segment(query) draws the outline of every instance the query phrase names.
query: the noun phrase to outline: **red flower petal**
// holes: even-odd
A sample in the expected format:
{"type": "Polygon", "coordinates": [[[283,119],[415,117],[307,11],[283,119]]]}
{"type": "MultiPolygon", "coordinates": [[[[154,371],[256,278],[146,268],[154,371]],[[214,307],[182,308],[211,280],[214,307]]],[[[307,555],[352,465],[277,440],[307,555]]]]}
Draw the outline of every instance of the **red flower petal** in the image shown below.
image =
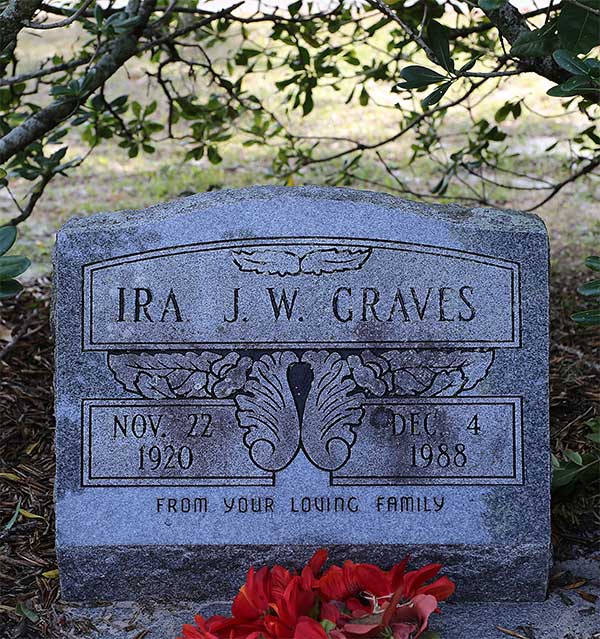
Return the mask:
{"type": "Polygon", "coordinates": [[[417,594],[425,594],[434,596],[438,602],[446,599],[454,593],[455,589],[455,585],[447,576],[443,576],[431,583],[431,584],[423,586],[417,590],[417,594]]]}
{"type": "Polygon", "coordinates": [[[415,626],[412,624],[400,623],[396,623],[391,625],[393,635],[393,639],[411,639],[411,636],[415,629],[415,626]]]}
{"type": "Polygon", "coordinates": [[[306,617],[301,617],[299,620],[294,632],[293,639],[328,639],[328,635],[322,625],[314,619],[306,617]]]}
{"type": "Polygon", "coordinates": [[[357,564],[354,568],[353,578],[360,591],[364,591],[379,597],[390,594],[393,590],[391,584],[391,579],[389,573],[371,564],[357,564]]]}
{"type": "Polygon", "coordinates": [[[328,557],[328,551],[325,549],[317,550],[309,561],[307,565],[312,571],[315,576],[319,576],[328,557]]]}
{"type": "Polygon", "coordinates": [[[335,624],[337,624],[341,616],[340,610],[334,605],[327,602],[322,603],[320,616],[322,620],[326,620],[330,621],[335,624]]]}
{"type": "Polygon", "coordinates": [[[350,635],[363,636],[367,636],[371,633],[377,632],[378,635],[382,628],[381,624],[364,624],[351,623],[344,625],[343,630],[345,634],[350,635]]]}
{"type": "Polygon", "coordinates": [[[407,556],[399,563],[394,565],[390,571],[391,583],[391,592],[395,592],[398,588],[403,582],[407,565],[409,560],[409,556],[407,556]]]}
{"type": "Polygon", "coordinates": [[[436,576],[442,567],[442,564],[430,564],[418,570],[412,571],[406,574],[404,581],[405,586],[404,591],[404,596],[408,599],[413,597],[416,593],[418,588],[430,579],[436,576]]]}

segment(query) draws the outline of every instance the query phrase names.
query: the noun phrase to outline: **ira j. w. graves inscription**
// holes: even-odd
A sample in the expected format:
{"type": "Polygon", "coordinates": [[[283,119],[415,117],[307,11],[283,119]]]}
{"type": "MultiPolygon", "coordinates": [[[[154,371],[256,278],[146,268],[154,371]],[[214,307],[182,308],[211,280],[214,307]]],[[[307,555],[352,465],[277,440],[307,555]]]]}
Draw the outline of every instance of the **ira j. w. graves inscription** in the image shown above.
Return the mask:
{"type": "Polygon", "coordinates": [[[544,597],[549,557],[547,235],[539,218],[515,212],[422,205],[372,193],[330,188],[258,188],[195,196],[142,211],[98,215],[70,222],[59,232],[55,257],[56,401],[57,431],[57,541],[64,597],[75,599],[124,599],[145,596],[213,598],[232,594],[250,564],[302,562],[318,546],[329,546],[334,557],[390,564],[410,552],[416,561],[442,560],[464,599],[538,599],[544,597]]]}

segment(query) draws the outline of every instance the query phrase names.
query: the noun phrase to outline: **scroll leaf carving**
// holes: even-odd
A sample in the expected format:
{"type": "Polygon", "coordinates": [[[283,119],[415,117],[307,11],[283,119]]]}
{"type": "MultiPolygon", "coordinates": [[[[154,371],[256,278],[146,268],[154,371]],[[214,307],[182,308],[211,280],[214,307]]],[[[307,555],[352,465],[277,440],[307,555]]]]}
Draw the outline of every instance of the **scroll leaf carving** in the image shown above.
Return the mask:
{"type": "Polygon", "coordinates": [[[263,355],[253,366],[243,394],[239,394],[235,399],[238,407],[237,418],[240,426],[245,429],[244,443],[248,448],[253,462],[263,470],[272,471],[281,470],[290,463],[299,449],[300,433],[299,419],[294,399],[290,390],[287,375],[289,366],[299,360],[293,352],[277,352],[263,355]]]}
{"type": "Polygon", "coordinates": [[[350,249],[328,248],[326,249],[316,249],[303,254],[281,249],[281,250],[272,249],[244,251],[246,250],[233,251],[233,260],[241,271],[272,275],[276,274],[281,276],[288,275],[310,274],[317,275],[360,269],[371,255],[372,249],[350,249]]]}
{"type": "MultiPolygon", "coordinates": [[[[383,353],[380,358],[368,352],[361,354],[362,364],[375,372],[377,380],[384,382],[388,391],[396,395],[432,397],[437,396],[453,396],[475,387],[487,374],[493,362],[494,352],[490,350],[485,351],[454,350],[450,351],[432,350],[412,350],[390,351],[383,353]],[[379,359],[385,360],[389,366],[389,370],[385,370],[379,359]]],[[[358,380],[367,376],[359,365],[355,365],[353,373],[359,384],[378,396],[382,388],[371,381],[371,387],[358,380]]]]}
{"type": "Polygon", "coordinates": [[[338,353],[324,351],[306,352],[301,360],[311,365],[314,375],[314,379],[306,401],[302,425],[302,443],[307,455],[314,464],[324,470],[336,470],[343,466],[349,458],[356,436],[354,429],[361,421],[363,414],[361,403],[365,400],[364,394],[357,392],[357,386],[351,375],[349,366],[338,353]]]}
{"type": "Polygon", "coordinates": [[[204,398],[209,397],[222,398],[227,397],[240,389],[245,383],[252,360],[233,352],[223,355],[205,351],[200,353],[193,352],[177,353],[110,353],[108,359],[108,364],[116,379],[128,390],[148,398],[158,399],[169,398],[204,398]]]}

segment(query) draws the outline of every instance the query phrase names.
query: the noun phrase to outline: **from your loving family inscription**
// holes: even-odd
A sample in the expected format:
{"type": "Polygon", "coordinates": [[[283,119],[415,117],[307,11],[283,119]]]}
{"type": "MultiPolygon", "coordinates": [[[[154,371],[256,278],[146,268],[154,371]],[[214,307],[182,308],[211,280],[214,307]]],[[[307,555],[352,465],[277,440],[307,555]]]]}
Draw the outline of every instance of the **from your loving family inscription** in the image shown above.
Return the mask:
{"type": "Polygon", "coordinates": [[[547,323],[547,239],[542,223],[533,216],[503,211],[419,205],[381,195],[338,189],[257,188],[192,197],[143,211],[99,215],[69,223],[59,232],[56,255],[57,413],[57,532],[63,590],[72,598],[170,595],[183,584],[198,597],[228,593],[247,563],[287,558],[299,560],[317,546],[326,545],[343,555],[389,563],[406,551],[448,564],[459,582],[464,573],[464,599],[542,598],[548,566],[547,323]],[[224,555],[231,570],[225,575],[217,571],[224,555]],[[489,576],[503,574],[502,590],[489,576]],[[209,576],[204,582],[194,577],[199,569],[209,576]]]}

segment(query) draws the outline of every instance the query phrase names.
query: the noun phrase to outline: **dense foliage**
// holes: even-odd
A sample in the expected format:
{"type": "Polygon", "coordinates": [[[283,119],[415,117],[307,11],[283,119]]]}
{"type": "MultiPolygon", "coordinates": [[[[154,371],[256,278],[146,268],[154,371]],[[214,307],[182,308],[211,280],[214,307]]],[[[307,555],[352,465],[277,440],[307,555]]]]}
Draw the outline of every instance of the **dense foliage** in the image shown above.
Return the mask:
{"type": "Polygon", "coordinates": [[[187,146],[188,158],[220,162],[219,147],[235,133],[244,135],[245,144],[272,147],[273,168],[282,178],[300,175],[311,165],[320,164],[330,183],[360,182],[378,184],[361,173],[364,160],[378,161],[388,177],[386,188],[420,196],[446,197],[449,185],[459,184],[462,199],[489,202],[489,187],[499,186],[539,192],[538,204],[547,200],[574,179],[593,174],[600,164],[600,137],[596,123],[600,93],[600,63],[595,54],[600,43],[600,0],[563,0],[532,11],[521,11],[507,0],[452,1],[416,0],[311,3],[298,0],[284,8],[265,9],[263,4],[237,1],[226,9],[210,10],[211,3],[192,0],[67,1],[5,0],[0,3],[0,163],[7,173],[0,184],[12,194],[11,183],[18,178],[32,185],[25,198],[14,197],[14,225],[28,218],[51,179],[86,159],[66,154],[74,130],[91,151],[107,139],[115,140],[133,157],[140,153],[153,153],[164,139],[177,139],[187,146]],[[491,122],[472,114],[473,101],[502,90],[506,83],[523,74],[536,74],[552,81],[548,94],[556,97],[556,109],[580,110],[589,123],[570,140],[554,140],[567,146],[564,176],[525,175],[514,167],[514,153],[504,125],[531,107],[522,98],[508,97],[491,122]],[[264,93],[278,94],[288,111],[309,114],[323,91],[337,94],[341,103],[353,101],[366,107],[374,101],[370,88],[379,84],[393,97],[398,128],[390,135],[375,142],[332,136],[318,138],[302,136],[290,129],[289,121],[266,107],[264,93]],[[412,153],[405,165],[427,157],[439,175],[436,183],[425,189],[399,177],[398,163],[386,157],[386,144],[411,135],[412,153]],[[111,89],[115,74],[134,57],[143,58],[148,81],[160,88],[164,103],[149,98],[146,104],[111,89]],[[76,45],[39,59],[34,67],[22,65],[25,32],[47,39],[56,30],[77,34],[76,45]],[[441,133],[445,119],[461,108],[473,115],[469,127],[450,141],[441,133]],[[261,78],[263,97],[251,89],[250,78],[261,78]]]}

